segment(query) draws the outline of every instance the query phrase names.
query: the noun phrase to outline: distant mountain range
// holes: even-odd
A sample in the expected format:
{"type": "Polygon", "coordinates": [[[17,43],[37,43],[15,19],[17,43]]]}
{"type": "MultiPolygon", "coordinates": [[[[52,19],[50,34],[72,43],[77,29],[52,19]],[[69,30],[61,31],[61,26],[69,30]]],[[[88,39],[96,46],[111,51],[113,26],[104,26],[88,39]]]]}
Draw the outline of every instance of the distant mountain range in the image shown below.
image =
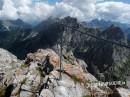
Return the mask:
{"type": "Polygon", "coordinates": [[[124,31],[130,27],[126,24],[116,24],[112,22],[108,22],[104,21],[94,20],[88,23],[79,23],[76,18],[66,17],[62,19],[48,19],[44,21],[43,21],[36,26],[32,27],[26,23],[20,20],[14,21],[12,21],[8,23],[0,22],[0,48],[4,48],[7,49],[17,56],[21,59],[25,58],[26,54],[30,52],[35,52],[37,49],[42,48],[51,48],[57,52],[58,53],[60,52],[61,44],[62,42],[63,53],[71,51],[74,52],[75,56],[84,60],[85,60],[88,65],[88,70],[93,74],[98,77],[99,77],[102,72],[105,80],[108,78],[110,71],[112,74],[112,78],[110,79],[114,79],[121,78],[120,74],[126,70],[124,69],[128,69],[129,65],[129,57],[130,53],[128,49],[124,47],[121,47],[112,43],[107,43],[106,41],[98,40],[92,37],[87,35],[87,33],[89,33],[95,36],[100,38],[104,38],[112,41],[122,43],[126,45],[128,45],[129,39],[128,35],[124,31]],[[84,34],[73,29],[66,27],[63,26],[62,23],[66,24],[67,26],[71,26],[79,30],[84,32],[84,34]],[[109,68],[115,68],[114,73],[111,72],[109,68]],[[13,29],[13,28],[15,24],[15,29],[13,29]],[[119,72],[121,68],[122,72],[119,72]],[[7,23],[8,27],[6,25],[7,23]],[[12,29],[7,29],[10,28],[12,29]]]}
{"type": "Polygon", "coordinates": [[[31,25],[27,23],[26,23],[20,19],[16,19],[18,20],[2,20],[4,21],[1,20],[0,22],[4,27],[9,28],[15,28],[19,27],[24,28],[31,28],[31,25]]]}
{"type": "Polygon", "coordinates": [[[32,30],[32,26],[27,23],[26,23],[21,20],[12,21],[10,20],[5,20],[7,21],[3,20],[5,21],[0,21],[0,46],[4,48],[9,49],[10,47],[17,39],[20,40],[28,34],[30,34],[28,33],[32,30]]]}
{"type": "Polygon", "coordinates": [[[120,27],[124,32],[129,33],[130,33],[130,24],[121,23],[117,22],[108,21],[104,20],[95,19],[87,23],[86,22],[82,23],[86,25],[86,27],[99,28],[103,30],[104,30],[112,25],[114,25],[120,27]]]}

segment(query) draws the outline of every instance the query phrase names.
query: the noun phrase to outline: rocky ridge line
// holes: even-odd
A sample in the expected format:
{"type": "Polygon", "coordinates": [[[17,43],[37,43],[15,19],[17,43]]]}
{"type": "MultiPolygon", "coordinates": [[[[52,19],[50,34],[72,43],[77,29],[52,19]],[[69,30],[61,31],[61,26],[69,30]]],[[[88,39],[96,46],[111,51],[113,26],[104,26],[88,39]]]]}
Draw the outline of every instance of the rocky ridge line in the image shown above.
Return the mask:
{"type": "Polygon", "coordinates": [[[62,76],[61,80],[60,78],[60,74],[59,70],[60,66],[60,59],[59,57],[53,50],[49,49],[39,49],[37,52],[28,54],[27,57],[23,63],[23,64],[16,68],[15,67],[15,72],[10,70],[11,71],[6,72],[1,81],[0,88],[0,97],[83,97],[87,95],[90,96],[93,94],[96,94],[96,97],[105,97],[104,95],[107,93],[111,93],[111,89],[107,87],[101,86],[103,87],[94,86],[90,87],[86,87],[87,83],[94,82],[98,80],[94,77],[94,76],[87,72],[87,70],[83,69],[83,65],[86,65],[84,61],[76,58],[71,54],[72,55],[67,54],[62,57],[62,62],[64,70],[61,74],[62,76]],[[71,58],[71,60],[67,60],[71,58]],[[72,64],[73,61],[73,66],[72,64]]]}

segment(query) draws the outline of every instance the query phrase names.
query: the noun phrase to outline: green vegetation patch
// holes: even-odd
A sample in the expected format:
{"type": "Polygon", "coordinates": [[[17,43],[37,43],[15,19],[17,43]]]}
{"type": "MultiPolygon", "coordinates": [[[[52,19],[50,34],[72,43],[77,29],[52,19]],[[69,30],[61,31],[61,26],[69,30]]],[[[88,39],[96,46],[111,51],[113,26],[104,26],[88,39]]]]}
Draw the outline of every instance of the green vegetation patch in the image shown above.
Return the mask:
{"type": "Polygon", "coordinates": [[[27,68],[29,66],[27,64],[23,64],[22,63],[21,68],[27,68]]]}
{"type": "Polygon", "coordinates": [[[70,77],[74,80],[74,81],[79,83],[83,83],[83,81],[79,78],[78,78],[74,75],[70,77]]]}

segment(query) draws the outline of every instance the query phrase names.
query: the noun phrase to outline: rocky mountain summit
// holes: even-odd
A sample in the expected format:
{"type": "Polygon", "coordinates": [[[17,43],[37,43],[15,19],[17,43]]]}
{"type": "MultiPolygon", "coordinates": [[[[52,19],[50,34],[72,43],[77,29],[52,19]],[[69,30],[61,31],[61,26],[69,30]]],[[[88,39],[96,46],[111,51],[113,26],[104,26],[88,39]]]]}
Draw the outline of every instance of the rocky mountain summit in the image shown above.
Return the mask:
{"type": "Polygon", "coordinates": [[[74,57],[72,53],[63,54],[61,63],[62,65],[62,71],[60,68],[60,57],[51,49],[39,49],[37,52],[33,53],[29,53],[24,61],[18,61],[18,60],[15,56],[3,49],[0,50],[1,55],[0,58],[6,58],[9,60],[1,60],[1,62],[0,66],[4,65],[3,69],[3,71],[6,67],[6,72],[0,71],[4,73],[1,74],[0,87],[0,97],[108,97],[109,94],[109,97],[128,97],[129,90],[122,88],[118,88],[116,89],[117,93],[114,93],[112,89],[105,85],[99,86],[95,84],[91,85],[91,83],[95,83],[99,81],[93,76],[93,75],[89,73],[85,67],[87,64],[82,60],[75,57],[74,57]],[[7,68],[8,66],[13,67],[13,69],[7,68]]]}
{"type": "MultiPolygon", "coordinates": [[[[39,49],[37,52],[28,54],[27,57],[24,62],[21,63],[18,67],[13,69],[9,71],[4,72],[0,82],[0,97],[88,97],[89,95],[91,96],[95,94],[96,96],[97,97],[106,97],[104,96],[107,92],[109,94],[113,91],[109,88],[104,86],[100,87],[97,86],[87,87],[87,84],[91,82],[96,82],[97,80],[95,77],[88,72],[84,70],[82,65],[86,63],[85,62],[81,60],[77,59],[74,61],[74,64],[71,64],[69,60],[65,58],[65,60],[63,57],[62,64],[64,69],[61,72],[60,69],[60,59],[59,57],[53,50],[49,49],[39,49]]],[[[16,58],[14,58],[15,60],[16,62],[16,58]]],[[[9,58],[10,59],[14,57],[9,58]]],[[[8,64],[5,65],[8,66],[8,64]]],[[[11,62],[9,65],[10,66],[11,62]]]]}

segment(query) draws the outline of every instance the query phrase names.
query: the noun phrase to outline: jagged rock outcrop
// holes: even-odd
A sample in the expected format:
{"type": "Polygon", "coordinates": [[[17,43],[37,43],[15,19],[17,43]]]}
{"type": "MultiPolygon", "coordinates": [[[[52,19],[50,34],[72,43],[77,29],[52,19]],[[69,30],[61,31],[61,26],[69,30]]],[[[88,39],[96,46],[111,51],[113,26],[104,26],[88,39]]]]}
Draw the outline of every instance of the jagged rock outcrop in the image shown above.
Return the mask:
{"type": "Polygon", "coordinates": [[[7,72],[1,82],[0,95],[0,97],[81,97],[89,95],[91,96],[95,94],[96,96],[97,97],[105,97],[106,93],[111,93],[111,89],[107,87],[103,86],[99,86],[101,87],[95,85],[90,87],[89,84],[92,82],[96,82],[97,80],[95,77],[88,72],[83,69],[82,68],[81,63],[85,64],[82,60],[82,62],[77,61],[80,59],[72,59],[74,64],[71,64],[72,61],[66,61],[69,59],[64,59],[66,58],[62,56],[62,61],[63,69],[64,70],[60,71],[60,59],[59,57],[53,50],[49,49],[39,49],[37,52],[28,54],[24,64],[20,65],[20,67],[16,68],[14,72],[10,73],[11,72],[7,72]]]}
{"type": "Polygon", "coordinates": [[[6,50],[5,50],[1,48],[0,49],[0,97],[5,97],[3,96],[6,92],[7,87],[12,83],[13,79],[12,77],[13,75],[14,70],[19,67],[22,62],[23,61],[18,60],[17,57],[12,54],[6,50]]]}
{"type": "Polygon", "coordinates": [[[5,50],[1,48],[0,49],[0,73],[5,73],[6,71],[14,69],[19,66],[20,63],[21,65],[21,61],[18,59],[17,58],[17,57],[12,54],[6,50],[5,50]]]}

